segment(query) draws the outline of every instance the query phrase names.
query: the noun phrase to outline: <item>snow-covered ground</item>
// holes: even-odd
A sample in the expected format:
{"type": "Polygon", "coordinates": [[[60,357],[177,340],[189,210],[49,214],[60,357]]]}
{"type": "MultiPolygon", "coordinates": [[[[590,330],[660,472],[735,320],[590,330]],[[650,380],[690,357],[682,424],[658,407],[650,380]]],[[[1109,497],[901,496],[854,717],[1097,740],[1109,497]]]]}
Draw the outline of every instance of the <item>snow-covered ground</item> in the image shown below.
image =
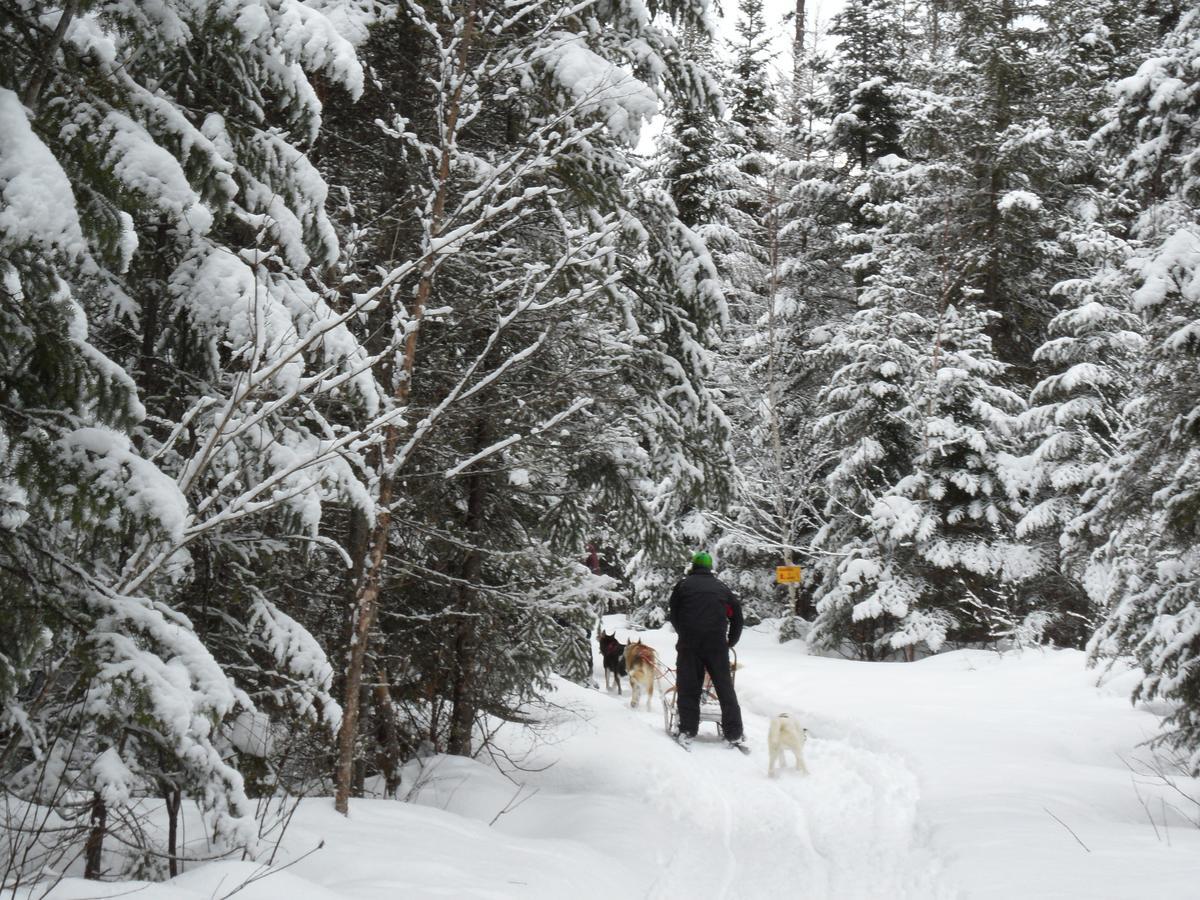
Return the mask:
{"type": "MultiPolygon", "coordinates": [[[[1174,803],[1197,819],[1200,805],[1131,773],[1149,755],[1137,745],[1157,730],[1157,717],[1127,703],[1128,685],[1120,676],[1099,687],[1077,651],[1034,651],[1010,655],[961,650],[910,664],[862,663],[807,656],[799,643],[781,645],[764,629],[747,631],[740,648],[738,687],[753,748],[749,757],[727,750],[710,730],[689,755],[666,739],[657,695],[652,712],[630,710],[624,697],[562,683],[535,743],[514,731],[499,741],[503,754],[482,762],[440,757],[404,772],[411,801],[355,800],[349,821],[335,814],[328,799],[306,800],[297,812],[275,863],[293,865],[269,875],[249,862],[214,862],[133,894],[143,900],[222,898],[254,876],[237,894],[240,899],[413,898],[824,898],[1200,898],[1200,831],[1171,807],[1174,803]],[[769,716],[785,710],[809,727],[808,778],[789,772],[767,779],[765,741],[769,716]]],[[[132,885],[60,884],[55,898],[123,895],[132,885]]],[[[647,631],[642,637],[672,661],[670,633],[647,631]]],[[[1180,780],[1177,785],[1200,798],[1200,785],[1180,780]]]]}

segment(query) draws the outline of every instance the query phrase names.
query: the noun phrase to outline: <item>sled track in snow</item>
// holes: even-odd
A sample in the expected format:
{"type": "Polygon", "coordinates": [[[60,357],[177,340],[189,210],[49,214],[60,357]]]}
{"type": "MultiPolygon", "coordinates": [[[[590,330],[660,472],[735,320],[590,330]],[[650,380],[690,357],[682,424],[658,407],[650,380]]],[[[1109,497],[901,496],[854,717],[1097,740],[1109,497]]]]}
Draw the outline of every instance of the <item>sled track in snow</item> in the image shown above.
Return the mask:
{"type": "Polygon", "coordinates": [[[869,900],[873,898],[931,900],[961,896],[946,880],[941,862],[931,850],[918,818],[918,781],[900,756],[863,745],[836,722],[807,722],[811,736],[805,754],[812,774],[805,778],[788,769],[773,780],[766,775],[767,704],[749,684],[742,702],[752,754],[734,753],[718,740],[710,726],[703,726],[690,754],[679,750],[662,731],[661,717],[656,711],[631,713],[632,724],[657,730],[661,738],[651,761],[654,788],[649,799],[675,823],[672,834],[646,836],[660,844],[662,872],[647,896],[662,899],[688,895],[740,900],[770,896],[802,896],[808,900],[869,900]]]}

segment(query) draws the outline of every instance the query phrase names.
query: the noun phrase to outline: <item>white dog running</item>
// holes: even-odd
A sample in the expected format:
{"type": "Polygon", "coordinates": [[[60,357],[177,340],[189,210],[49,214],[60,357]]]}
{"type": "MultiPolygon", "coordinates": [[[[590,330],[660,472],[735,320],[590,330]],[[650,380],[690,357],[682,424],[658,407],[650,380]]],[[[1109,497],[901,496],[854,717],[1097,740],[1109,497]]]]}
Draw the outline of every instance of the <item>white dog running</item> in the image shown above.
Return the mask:
{"type": "Polygon", "coordinates": [[[770,778],[774,776],[777,765],[781,768],[786,764],[783,754],[785,749],[790,750],[794,758],[795,769],[802,774],[808,774],[803,757],[803,751],[807,738],[807,730],[791,719],[785,712],[772,719],[769,727],[768,738],[769,764],[768,773],[770,778]]]}

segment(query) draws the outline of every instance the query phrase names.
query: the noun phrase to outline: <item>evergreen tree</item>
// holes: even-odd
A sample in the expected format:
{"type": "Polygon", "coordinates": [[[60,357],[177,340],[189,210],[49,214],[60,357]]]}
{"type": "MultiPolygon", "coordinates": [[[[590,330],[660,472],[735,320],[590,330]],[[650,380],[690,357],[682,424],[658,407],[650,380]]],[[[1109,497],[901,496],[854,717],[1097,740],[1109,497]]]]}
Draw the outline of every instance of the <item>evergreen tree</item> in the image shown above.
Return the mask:
{"type": "Polygon", "coordinates": [[[1133,210],[1110,166],[1097,164],[1085,141],[1099,124],[1107,83],[1130,64],[1152,30],[1143,12],[1126,4],[1063,2],[1041,11],[1049,37],[1036,57],[1044,114],[1063,137],[1055,165],[1063,189],[1057,204],[1056,270],[1061,280],[1051,288],[1051,301],[1060,310],[1047,325],[1047,340],[1032,356],[1033,369],[1044,377],[1033,389],[1030,410],[1022,416],[1021,428],[1030,448],[1022,474],[1028,478],[1030,508],[1018,526],[1018,536],[1037,545],[1048,566],[1042,577],[1027,583],[1025,605],[1045,611],[1047,636],[1060,643],[1082,646],[1095,626],[1097,614],[1080,581],[1086,545],[1078,540],[1076,520],[1085,511],[1093,482],[1116,447],[1126,423],[1122,409],[1134,391],[1133,368],[1140,347],[1138,322],[1129,309],[1123,266],[1131,250],[1125,238],[1133,210]]]}
{"type": "MultiPolygon", "coordinates": [[[[722,170],[730,156],[724,145],[724,129],[720,114],[722,110],[712,102],[698,103],[684,96],[671,110],[670,120],[660,142],[658,154],[662,162],[663,176],[681,222],[692,229],[721,222],[729,197],[722,181],[726,175],[722,170]]],[[[683,52],[691,63],[704,71],[717,75],[717,64],[712,52],[711,38],[706,34],[693,30],[686,35],[682,45],[683,52]]]]}
{"type": "MultiPolygon", "coordinates": [[[[930,277],[899,279],[915,308],[927,311],[945,303],[993,312],[988,327],[998,357],[1007,365],[1004,381],[1034,385],[1062,361],[1052,348],[1037,354],[1066,298],[1078,295],[1082,283],[1092,281],[1100,264],[1112,265],[1112,250],[1097,245],[1120,228],[1120,221],[1098,220],[1101,211],[1121,208],[1104,199],[1102,177],[1090,160],[1086,140],[1096,116],[1105,78],[1118,63],[1116,48],[1134,47],[1143,29],[1139,16],[1110,7],[1085,9],[1069,3],[1045,9],[1043,22],[1002,0],[943,5],[924,20],[914,14],[848,7],[840,26],[845,33],[846,57],[835,65],[831,93],[849,105],[853,83],[871,88],[833,129],[833,140],[865,169],[865,182],[850,189],[854,213],[846,242],[861,251],[849,267],[862,280],[904,269],[903,255],[921,260],[930,277]],[[901,50],[883,51],[875,39],[883,28],[912,35],[901,50]],[[926,22],[924,37],[914,26],[926,22]]],[[[1043,577],[1029,580],[1005,601],[1004,617],[1018,627],[1025,621],[1061,641],[1080,642],[1088,617],[1080,584],[1060,567],[1056,529],[1043,517],[1052,477],[1069,492],[1063,479],[1068,467],[1053,476],[1042,458],[1011,470],[1007,477],[1037,492],[1038,513],[1024,522],[1022,535],[1035,541],[1043,577]]],[[[1039,407],[1062,381],[1050,380],[1037,390],[1039,407]]],[[[1034,430],[1047,424],[1045,408],[1023,420],[1034,430]]],[[[1037,454],[1065,452],[1060,438],[1054,450],[1044,445],[1037,454]]],[[[1001,440],[1006,450],[1018,449],[1006,433],[1001,440]]]]}
{"type": "Polygon", "coordinates": [[[1018,506],[1007,471],[1009,417],[1021,406],[1018,396],[998,385],[1004,367],[991,354],[983,313],[948,306],[936,320],[901,308],[880,287],[850,327],[823,351],[845,362],[823,397],[831,409],[819,424],[841,450],[840,462],[829,477],[828,523],[816,539],[817,551],[823,553],[814,641],[832,647],[849,637],[869,656],[922,645],[935,652],[948,640],[980,642],[1013,625],[1012,585],[1035,573],[1030,554],[1011,537],[1018,506]]]}
{"type": "MultiPolygon", "coordinates": [[[[708,390],[708,341],[725,312],[716,273],[701,241],[676,215],[669,195],[635,179],[631,155],[640,127],[668,97],[713,107],[709,75],[680,55],[680,42],[623,5],[581,11],[533,3],[515,20],[505,4],[467,2],[454,7],[406,5],[366,49],[385,86],[411,73],[424,82],[373,100],[331,135],[329,167],[384,190],[355,188],[347,215],[371,223],[373,206],[401,210],[395,224],[368,226],[354,273],[369,272],[381,244],[396,263],[373,290],[374,326],[404,341],[405,353],[379,369],[393,405],[406,415],[370,457],[376,518],[348,535],[355,576],[345,584],[353,614],[338,768],[338,807],[345,810],[352,787],[364,674],[385,663],[393,692],[437,746],[471,754],[496,721],[521,718],[520,708],[540,691],[567,635],[577,644],[607,588],[576,562],[596,522],[605,522],[644,554],[633,563],[651,569],[676,546],[669,524],[700,496],[720,493],[724,477],[717,460],[727,427],[708,390]],[[353,139],[379,118],[385,123],[366,145],[353,139]],[[402,43],[406,55],[396,58],[392,34],[402,43]],[[390,154],[404,165],[380,165],[390,154]]],[[[702,28],[702,9],[684,5],[668,10],[683,30],[702,28]]]]}
{"type": "MultiPolygon", "coordinates": [[[[1032,364],[1033,351],[1044,342],[1049,322],[1058,311],[1052,301],[1053,285],[1079,274],[1071,246],[1059,237],[1075,230],[1080,189],[1095,187],[1086,181],[1085,130],[1076,120],[1050,119],[1046,110],[1070,106],[1075,110],[1095,108],[1102,82],[1093,82],[1087,95],[1062,80],[1065,54],[1076,51],[1077,43],[1054,44],[1054,29],[1023,13],[1010,0],[955,0],[937,13],[938,33],[921,56],[909,63],[910,86],[904,90],[907,115],[901,141],[904,158],[944,185],[937,206],[927,205],[922,214],[930,231],[941,225],[955,261],[952,291],[978,292],[978,304],[1001,314],[990,327],[997,353],[1010,367],[1011,375],[1031,387],[1041,375],[1032,364]]],[[[1079,23],[1055,22],[1080,40],[1079,23]]]]}
{"type": "Polygon", "coordinates": [[[193,619],[194,580],[206,559],[263,562],[296,536],[312,537],[325,496],[354,495],[359,486],[347,463],[353,437],[323,420],[323,405],[331,397],[369,411],[377,398],[362,350],[322,292],[318,273],[337,257],[338,243],[324,210],[326,187],[302,152],[320,129],[320,105],[307,74],[319,74],[328,90],[355,96],[363,78],[351,45],[314,8],[286,0],[238,7],[219,3],[24,3],[0,19],[0,99],[4,373],[3,478],[6,512],[0,568],[5,604],[6,675],[0,682],[7,745],[3,760],[12,784],[66,812],[84,796],[92,819],[86,873],[98,874],[109,806],[127,804],[141,794],[186,789],[206,806],[216,840],[252,850],[257,837],[242,777],[223,750],[224,728],[274,688],[279,706],[336,722],[329,663],[306,630],[274,604],[269,590],[221,594],[226,614],[193,619]],[[235,679],[233,666],[249,656],[257,663],[235,679]],[[263,530],[238,532],[253,518],[263,530]]]}
{"type": "Polygon", "coordinates": [[[835,454],[835,462],[825,479],[828,498],[823,525],[814,538],[817,618],[811,638],[815,643],[835,647],[849,639],[855,651],[870,659],[889,653],[890,632],[907,615],[913,596],[888,597],[889,581],[899,583],[906,573],[891,561],[874,534],[872,519],[876,502],[910,472],[919,439],[911,423],[900,416],[908,406],[910,385],[922,370],[930,334],[924,316],[868,305],[812,354],[824,357],[833,371],[828,386],[820,394],[814,431],[835,454]]]}
{"type": "MultiPolygon", "coordinates": [[[[664,145],[668,161],[665,177],[670,185],[677,169],[671,160],[717,160],[704,166],[705,177],[689,181],[688,190],[704,199],[689,201],[694,208],[705,203],[706,216],[694,228],[711,250],[731,312],[715,374],[717,387],[734,424],[733,459],[736,496],[728,509],[697,509],[678,526],[691,545],[714,548],[725,579],[741,590],[750,616],[776,615],[794,605],[794,597],[782,597],[772,583],[775,564],[791,560],[796,542],[812,520],[807,492],[797,489],[807,465],[803,446],[793,439],[800,430],[790,387],[795,383],[793,344],[799,307],[786,276],[787,221],[781,214],[796,176],[787,153],[780,148],[780,123],[776,117],[777,91],[769,77],[771,54],[761,3],[749,0],[739,5],[738,38],[729,45],[733,60],[723,75],[728,115],[717,126],[717,139],[700,128],[673,129],[664,145]]],[[[670,582],[661,578],[654,585],[656,607],[660,607],[670,582]]]]}
{"type": "Polygon", "coordinates": [[[1013,477],[1029,479],[1024,488],[1031,502],[1017,526],[1017,537],[1038,547],[1048,566],[1045,576],[1028,583],[1028,604],[1045,612],[1049,636],[1062,645],[1083,646],[1097,625],[1096,612],[1081,584],[1091,539],[1081,532],[1083,517],[1096,497],[1097,485],[1128,428],[1124,407],[1136,392],[1136,368],[1144,346],[1139,319],[1128,309],[1127,292],[1128,277],[1122,268],[1131,248],[1097,221],[1088,232],[1076,236],[1077,254],[1095,267],[1092,275],[1059,283],[1055,293],[1071,303],[1050,322],[1050,339],[1036,352],[1034,361],[1052,372],[1033,389],[1030,408],[1020,416],[1019,428],[1031,448],[1013,477]]]}
{"type": "Polygon", "coordinates": [[[763,3],[759,0],[740,0],[739,15],[735,28],[738,38],[731,43],[733,58],[726,91],[732,127],[730,136],[736,143],[741,169],[752,174],[761,174],[766,168],[761,156],[772,150],[775,142],[773,135],[778,129],[776,115],[777,97],[768,77],[770,58],[769,35],[763,16],[763,3]]]}
{"type": "Polygon", "coordinates": [[[865,169],[875,160],[883,156],[902,153],[900,142],[904,113],[902,90],[906,75],[905,57],[915,36],[905,22],[913,12],[906,3],[897,4],[888,0],[850,0],[835,17],[831,34],[841,40],[828,76],[829,92],[828,104],[832,126],[832,142],[861,169],[865,169]]]}
{"type": "Polygon", "coordinates": [[[982,640],[1023,619],[1012,603],[1014,583],[1033,574],[1030,561],[1013,545],[1012,530],[1021,510],[1004,463],[1015,448],[1009,419],[1023,404],[1005,385],[1007,374],[984,332],[990,314],[973,306],[978,293],[955,283],[957,245],[929,212],[946,206],[958,185],[942,166],[915,165],[894,156],[878,161],[861,193],[860,215],[876,226],[866,234],[870,249],[850,262],[865,284],[860,312],[815,354],[834,364],[836,370],[818,402],[817,432],[835,461],[828,477],[827,522],[813,543],[818,556],[814,640],[834,647],[848,636],[871,653],[923,643],[935,651],[946,640],[982,640]]]}
{"type": "Polygon", "coordinates": [[[1200,134],[1200,13],[1186,12],[1162,45],[1135,73],[1117,83],[1117,104],[1102,134],[1119,156],[1118,177],[1146,204],[1133,231],[1139,246],[1129,265],[1137,278],[1131,306],[1145,318],[1146,349],[1136,376],[1141,390],[1129,407],[1132,423],[1097,485],[1095,505],[1082,522],[1088,534],[1104,541],[1096,551],[1087,587],[1108,612],[1090,647],[1094,659],[1130,654],[1144,671],[1133,698],[1160,697],[1175,705],[1159,741],[1179,751],[1192,773],[1200,772],[1200,617],[1196,601],[1200,559],[1197,555],[1196,384],[1197,343],[1194,323],[1200,313],[1200,221],[1196,214],[1200,185],[1195,150],[1200,134]]]}

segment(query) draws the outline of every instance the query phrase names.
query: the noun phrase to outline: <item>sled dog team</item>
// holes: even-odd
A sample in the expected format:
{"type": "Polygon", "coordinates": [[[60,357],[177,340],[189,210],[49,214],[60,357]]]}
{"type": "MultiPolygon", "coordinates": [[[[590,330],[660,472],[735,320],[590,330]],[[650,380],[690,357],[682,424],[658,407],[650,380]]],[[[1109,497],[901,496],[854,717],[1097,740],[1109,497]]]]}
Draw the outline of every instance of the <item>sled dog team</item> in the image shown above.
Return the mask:
{"type": "Polygon", "coordinates": [[[625,674],[629,679],[631,692],[631,708],[638,708],[640,696],[645,693],[647,709],[651,706],[657,674],[657,655],[653,648],[638,641],[621,644],[614,634],[605,634],[601,629],[599,641],[605,675],[606,689],[610,689],[610,675],[614,678],[618,694],[622,694],[620,677],[625,674]]]}
{"type": "MultiPolygon", "coordinates": [[[[645,693],[647,710],[650,706],[658,673],[657,655],[653,648],[638,640],[625,644],[620,643],[615,634],[606,634],[601,628],[598,637],[605,676],[605,688],[610,691],[614,682],[618,693],[622,694],[621,677],[626,675],[630,681],[631,697],[631,708],[638,708],[641,695],[645,693]]],[[[774,777],[777,768],[786,767],[785,751],[792,753],[794,769],[802,774],[808,774],[803,755],[808,731],[786,713],[781,713],[771,720],[768,732],[768,775],[774,777]]],[[[660,696],[660,703],[667,703],[665,696],[660,696]]]]}

